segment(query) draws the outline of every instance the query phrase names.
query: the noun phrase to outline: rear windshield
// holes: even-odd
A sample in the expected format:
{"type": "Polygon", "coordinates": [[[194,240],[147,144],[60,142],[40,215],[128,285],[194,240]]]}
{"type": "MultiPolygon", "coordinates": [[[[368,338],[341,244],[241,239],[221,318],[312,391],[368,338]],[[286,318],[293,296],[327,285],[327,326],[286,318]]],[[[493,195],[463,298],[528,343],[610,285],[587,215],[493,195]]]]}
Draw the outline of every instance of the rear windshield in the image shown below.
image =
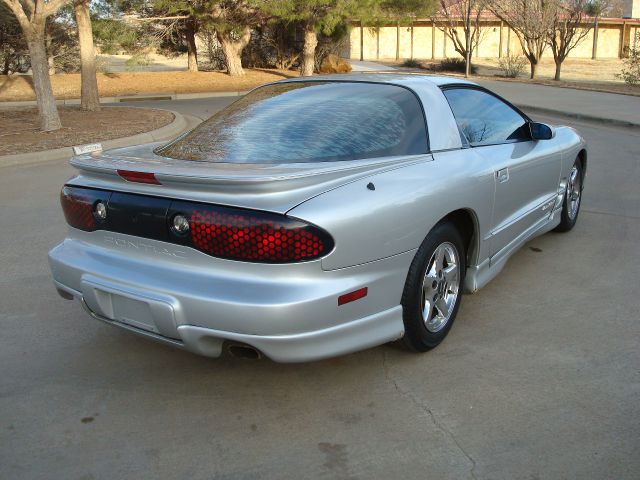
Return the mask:
{"type": "Polygon", "coordinates": [[[398,155],[422,154],[427,152],[427,139],[423,113],[416,96],[409,90],[394,85],[319,81],[315,82],[294,82],[269,85],[255,90],[216,114],[184,136],[156,150],[162,156],[186,160],[227,163],[287,163],[340,161],[398,155]]]}

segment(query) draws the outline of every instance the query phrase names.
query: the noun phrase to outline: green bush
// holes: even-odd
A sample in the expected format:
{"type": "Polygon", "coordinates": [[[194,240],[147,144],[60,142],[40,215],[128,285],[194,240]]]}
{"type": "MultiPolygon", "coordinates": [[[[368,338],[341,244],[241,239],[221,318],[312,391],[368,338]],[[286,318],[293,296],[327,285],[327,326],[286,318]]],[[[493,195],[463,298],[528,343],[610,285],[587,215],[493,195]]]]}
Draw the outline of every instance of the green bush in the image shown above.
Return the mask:
{"type": "Polygon", "coordinates": [[[517,55],[508,54],[508,55],[499,59],[498,63],[499,67],[503,72],[504,76],[508,78],[515,78],[524,72],[528,61],[525,57],[517,55]]]}
{"type": "Polygon", "coordinates": [[[422,63],[417,60],[412,58],[413,59],[406,59],[401,65],[402,67],[413,68],[422,68],[422,63]]]}
{"type": "MultiPolygon", "coordinates": [[[[460,58],[444,58],[438,66],[438,70],[442,71],[449,72],[465,73],[465,67],[466,63],[464,59],[460,58]]],[[[478,68],[471,64],[470,69],[470,74],[475,74],[478,68]]]]}

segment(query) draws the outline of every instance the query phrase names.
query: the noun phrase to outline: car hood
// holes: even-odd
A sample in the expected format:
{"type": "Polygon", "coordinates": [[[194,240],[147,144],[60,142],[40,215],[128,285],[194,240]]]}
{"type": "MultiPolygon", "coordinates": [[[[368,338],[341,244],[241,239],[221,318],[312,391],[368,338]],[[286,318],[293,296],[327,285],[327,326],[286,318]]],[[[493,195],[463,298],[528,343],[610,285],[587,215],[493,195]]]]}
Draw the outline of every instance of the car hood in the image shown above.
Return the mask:
{"type": "Polygon", "coordinates": [[[162,143],[153,143],[75,156],[70,163],[80,171],[80,175],[69,182],[73,184],[145,194],[274,211],[284,213],[308,199],[339,186],[380,172],[431,159],[431,155],[400,156],[337,162],[273,164],[242,164],[201,162],[174,159],[157,155],[154,151],[162,143]],[[161,185],[151,185],[126,181],[117,175],[117,170],[153,173],[161,185]]]}

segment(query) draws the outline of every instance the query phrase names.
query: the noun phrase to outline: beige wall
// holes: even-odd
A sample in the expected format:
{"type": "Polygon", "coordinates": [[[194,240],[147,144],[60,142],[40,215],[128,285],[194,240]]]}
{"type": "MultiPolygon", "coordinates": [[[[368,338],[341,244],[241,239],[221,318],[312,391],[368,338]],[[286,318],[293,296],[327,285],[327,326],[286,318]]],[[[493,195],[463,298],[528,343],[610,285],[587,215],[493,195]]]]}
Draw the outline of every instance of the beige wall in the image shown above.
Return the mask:
{"type": "Polygon", "coordinates": [[[640,0],[623,0],[623,16],[629,18],[640,18],[640,0]]]}
{"type": "MultiPolygon", "coordinates": [[[[367,60],[384,59],[396,59],[396,47],[399,29],[399,58],[411,58],[411,28],[404,26],[389,26],[376,29],[366,27],[363,29],[364,37],[363,59],[367,60]]],[[[424,59],[434,58],[455,57],[459,56],[453,47],[453,42],[437,27],[433,27],[429,20],[414,23],[413,30],[413,58],[424,59]]],[[[517,37],[508,27],[502,25],[502,52],[500,52],[500,21],[489,21],[482,25],[479,46],[473,53],[474,57],[496,57],[510,53],[521,54],[522,50],[517,37]]],[[[612,24],[601,24],[599,29],[597,54],[598,58],[618,58],[622,31],[622,25],[612,24]]],[[[593,31],[590,31],[582,41],[568,56],[576,58],[591,58],[593,45],[593,31]]],[[[360,27],[356,24],[351,29],[349,58],[360,59],[360,27]]],[[[633,26],[627,26],[627,44],[633,47],[634,35],[640,28],[633,26]]],[[[460,38],[465,38],[461,26],[458,30],[460,38]]],[[[548,49],[543,56],[550,57],[551,53],[548,49]]]]}

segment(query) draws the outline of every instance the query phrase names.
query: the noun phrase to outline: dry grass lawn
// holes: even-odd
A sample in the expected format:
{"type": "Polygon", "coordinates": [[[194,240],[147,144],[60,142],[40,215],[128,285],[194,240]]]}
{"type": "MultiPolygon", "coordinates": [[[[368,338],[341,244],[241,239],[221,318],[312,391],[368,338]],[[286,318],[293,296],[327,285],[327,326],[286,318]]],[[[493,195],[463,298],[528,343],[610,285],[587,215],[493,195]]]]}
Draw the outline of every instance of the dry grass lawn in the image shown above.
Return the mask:
{"type": "MultiPolygon", "coordinates": [[[[145,94],[192,93],[221,91],[244,91],[262,84],[287,78],[297,76],[297,72],[281,70],[246,69],[246,76],[232,77],[222,72],[191,72],[183,71],[171,72],[167,71],[159,72],[126,72],[98,73],[98,85],[100,96],[105,97],[145,94]]],[[[31,76],[21,75],[4,76],[0,75],[0,102],[7,101],[22,101],[35,99],[31,76]]],[[[55,97],[59,99],[80,98],[80,74],[57,74],[51,76],[52,85],[55,97]]]]}
{"type": "Polygon", "coordinates": [[[64,128],[51,132],[40,132],[36,107],[33,108],[12,108],[0,110],[0,155],[16,154],[39,151],[89,143],[129,136],[157,129],[173,121],[174,115],[168,111],[152,109],[123,107],[106,107],[97,112],[83,112],[77,107],[59,107],[59,113],[64,128]]]}

